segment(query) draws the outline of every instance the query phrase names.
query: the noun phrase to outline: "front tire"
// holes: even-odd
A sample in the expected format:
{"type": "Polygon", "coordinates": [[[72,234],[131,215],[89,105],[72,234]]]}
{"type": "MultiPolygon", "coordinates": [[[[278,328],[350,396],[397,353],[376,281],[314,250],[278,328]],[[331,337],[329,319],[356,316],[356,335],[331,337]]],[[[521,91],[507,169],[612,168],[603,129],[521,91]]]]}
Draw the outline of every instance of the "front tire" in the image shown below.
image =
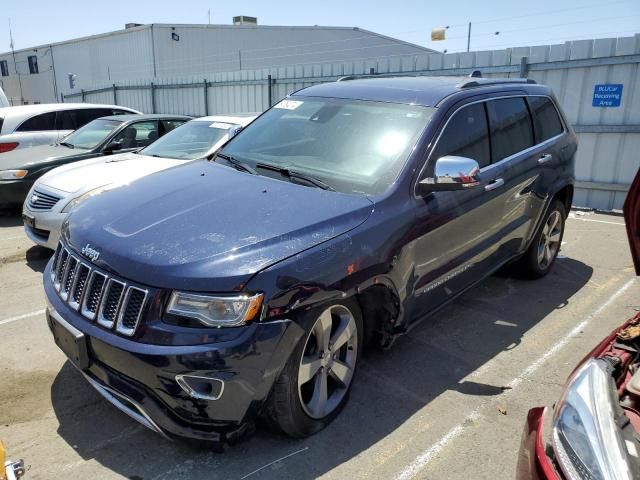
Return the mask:
{"type": "Polygon", "coordinates": [[[556,259],[560,249],[565,227],[566,213],[564,205],[560,200],[554,200],[545,216],[544,220],[527,251],[521,259],[519,263],[522,272],[526,277],[534,279],[540,278],[548,274],[556,259]]]}
{"type": "Polygon", "coordinates": [[[307,331],[294,350],[275,384],[268,400],[264,417],[269,425],[287,435],[299,438],[314,434],[329,424],[340,412],[347,402],[362,347],[363,332],[362,323],[362,315],[358,304],[353,298],[331,304],[308,312],[303,319],[307,331]]]}

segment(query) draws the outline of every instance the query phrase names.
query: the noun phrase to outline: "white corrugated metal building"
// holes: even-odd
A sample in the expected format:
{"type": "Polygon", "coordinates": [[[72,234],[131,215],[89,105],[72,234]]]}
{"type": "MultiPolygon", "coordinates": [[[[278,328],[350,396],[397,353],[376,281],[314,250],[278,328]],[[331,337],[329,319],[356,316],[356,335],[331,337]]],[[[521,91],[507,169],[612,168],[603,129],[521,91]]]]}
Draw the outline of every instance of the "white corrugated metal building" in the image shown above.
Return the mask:
{"type": "Polygon", "coordinates": [[[240,25],[128,24],[128,29],[15,51],[15,62],[11,52],[0,54],[0,84],[13,104],[58,101],[60,92],[71,93],[109,82],[176,76],[194,75],[312,63],[349,61],[376,56],[392,56],[430,53],[434,51],[419,46],[355,27],[289,26],[240,25]],[[69,89],[69,74],[75,75],[75,89],[69,89]]]}

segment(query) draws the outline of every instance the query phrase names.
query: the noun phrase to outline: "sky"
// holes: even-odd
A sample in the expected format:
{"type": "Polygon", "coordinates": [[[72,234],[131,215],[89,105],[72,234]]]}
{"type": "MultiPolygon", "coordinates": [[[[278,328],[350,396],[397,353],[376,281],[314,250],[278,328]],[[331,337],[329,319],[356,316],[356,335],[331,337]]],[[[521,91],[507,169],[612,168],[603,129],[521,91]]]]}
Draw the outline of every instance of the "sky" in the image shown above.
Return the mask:
{"type": "Polygon", "coordinates": [[[521,0],[443,1],[421,0],[368,1],[364,0],[323,0],[319,1],[263,0],[208,1],[204,0],[118,0],[102,1],[80,0],[0,0],[0,52],[9,51],[9,19],[12,26],[15,49],[21,49],[121,29],[126,22],[147,23],[208,23],[210,11],[211,23],[230,24],[234,15],[257,16],[260,25],[311,25],[360,27],[440,51],[457,52],[466,50],[468,22],[472,22],[471,37],[471,50],[499,49],[508,47],[560,43],[569,40],[623,36],[640,33],[640,0],[537,0],[526,2],[521,0]],[[434,27],[448,27],[445,41],[432,42],[429,35],[434,27]]]}

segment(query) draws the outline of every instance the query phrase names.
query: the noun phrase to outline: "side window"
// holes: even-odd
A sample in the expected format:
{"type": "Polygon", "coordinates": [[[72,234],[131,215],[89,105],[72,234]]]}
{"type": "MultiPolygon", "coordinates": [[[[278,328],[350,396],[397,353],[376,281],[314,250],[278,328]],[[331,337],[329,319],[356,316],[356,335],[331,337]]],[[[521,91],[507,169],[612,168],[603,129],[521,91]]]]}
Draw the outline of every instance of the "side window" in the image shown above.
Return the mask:
{"type": "Polygon", "coordinates": [[[37,60],[37,56],[33,55],[32,56],[28,56],[28,62],[29,70],[30,74],[37,74],[39,73],[37,60]]]}
{"type": "Polygon", "coordinates": [[[467,157],[476,160],[481,168],[490,164],[490,153],[487,120],[484,103],[478,103],[467,106],[455,113],[448,123],[439,139],[431,156],[434,160],[447,155],[467,157]]]}
{"type": "Polygon", "coordinates": [[[88,109],[77,109],[77,123],[78,121],[77,129],[92,121],[98,118],[112,115],[112,109],[106,109],[90,108],[88,109]]]}
{"type": "Polygon", "coordinates": [[[114,109],[112,109],[110,114],[108,115],[121,115],[130,114],[132,113],[124,110],[114,109]]]}
{"type": "Polygon", "coordinates": [[[146,146],[150,144],[158,138],[158,121],[146,121],[132,124],[128,126],[123,130],[112,140],[121,144],[123,149],[137,148],[146,146]]]}
{"type": "Polygon", "coordinates": [[[58,112],[57,111],[56,124],[56,130],[75,130],[77,127],[77,110],[63,110],[58,112]]]}
{"type": "Polygon", "coordinates": [[[17,131],[25,132],[28,131],[48,131],[55,130],[55,122],[56,112],[49,112],[43,114],[37,115],[27,120],[20,125],[16,130],[17,131]]]}
{"type": "Polygon", "coordinates": [[[5,77],[9,76],[9,73],[8,64],[6,60],[1,60],[0,63],[0,72],[3,77],[5,77]]]}
{"type": "Polygon", "coordinates": [[[540,143],[548,139],[563,133],[563,126],[557,111],[551,100],[545,97],[527,97],[533,118],[535,135],[535,142],[540,143]]]}
{"type": "Polygon", "coordinates": [[[533,131],[530,116],[524,98],[519,97],[515,98],[507,98],[487,101],[487,110],[490,124],[491,140],[492,161],[496,162],[532,146],[533,144],[533,131]]]}
{"type": "Polygon", "coordinates": [[[162,120],[161,123],[161,131],[162,135],[163,135],[171,131],[176,128],[185,123],[185,121],[183,120],[162,120]]]}

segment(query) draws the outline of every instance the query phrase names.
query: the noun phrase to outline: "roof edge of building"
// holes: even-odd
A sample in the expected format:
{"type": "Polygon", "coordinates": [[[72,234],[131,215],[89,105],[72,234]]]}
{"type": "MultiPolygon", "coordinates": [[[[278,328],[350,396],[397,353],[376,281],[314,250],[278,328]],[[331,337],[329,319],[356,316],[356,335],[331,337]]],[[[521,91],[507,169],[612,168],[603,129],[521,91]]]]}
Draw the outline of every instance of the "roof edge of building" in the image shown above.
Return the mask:
{"type": "MultiPolygon", "coordinates": [[[[110,36],[123,34],[150,29],[154,27],[163,27],[168,28],[172,27],[185,28],[202,28],[247,30],[248,29],[266,29],[319,30],[349,30],[358,31],[399,43],[425,51],[425,53],[442,53],[435,50],[431,49],[406,41],[358,27],[336,26],[322,26],[318,25],[304,26],[270,25],[240,25],[218,24],[192,24],[150,23],[134,27],[117,30],[85,36],[67,40],[42,44],[30,47],[16,49],[14,53],[22,53],[30,51],[86,41],[110,36]]],[[[0,56],[11,55],[11,51],[0,52],[0,56]]]]}

